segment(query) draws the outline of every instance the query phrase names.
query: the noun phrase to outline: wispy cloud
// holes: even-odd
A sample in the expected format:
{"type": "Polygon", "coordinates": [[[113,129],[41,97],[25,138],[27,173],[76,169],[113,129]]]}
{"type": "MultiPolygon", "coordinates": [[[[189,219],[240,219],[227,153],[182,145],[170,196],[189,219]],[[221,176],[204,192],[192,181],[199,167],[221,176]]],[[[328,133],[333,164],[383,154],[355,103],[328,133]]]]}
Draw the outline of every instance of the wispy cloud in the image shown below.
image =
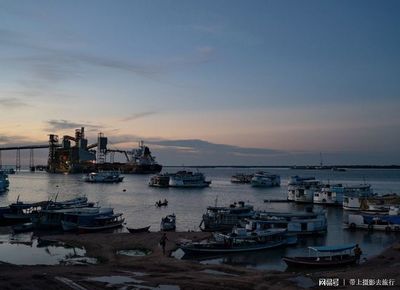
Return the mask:
{"type": "Polygon", "coordinates": [[[124,122],[129,121],[140,119],[142,118],[156,114],[158,112],[152,111],[144,111],[146,112],[141,112],[135,113],[129,116],[122,119],[120,120],[124,122]]]}
{"type": "Polygon", "coordinates": [[[23,101],[18,98],[0,98],[0,106],[2,106],[8,108],[16,108],[30,106],[25,102],[23,101]]]}
{"type": "Polygon", "coordinates": [[[101,127],[100,125],[96,125],[85,122],[79,123],[66,120],[49,120],[46,122],[47,126],[46,130],[55,131],[59,130],[74,129],[82,127],[85,127],[91,129],[100,129],[101,127]]]}

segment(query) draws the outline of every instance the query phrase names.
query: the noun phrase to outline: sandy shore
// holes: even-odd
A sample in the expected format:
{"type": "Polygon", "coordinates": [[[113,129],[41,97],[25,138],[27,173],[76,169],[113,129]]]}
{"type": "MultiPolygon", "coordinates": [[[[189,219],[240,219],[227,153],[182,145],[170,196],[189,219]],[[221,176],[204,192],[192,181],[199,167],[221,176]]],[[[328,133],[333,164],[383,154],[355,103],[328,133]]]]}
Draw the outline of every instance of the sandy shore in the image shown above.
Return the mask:
{"type": "MultiPolygon", "coordinates": [[[[204,265],[197,262],[176,259],[168,256],[171,252],[177,248],[177,243],[183,239],[194,240],[201,240],[209,237],[208,233],[196,232],[168,233],[167,254],[164,256],[158,242],[162,233],[143,233],[139,234],[119,233],[110,234],[106,233],[88,234],[82,235],[70,234],[42,237],[46,239],[61,241],[74,246],[84,246],[88,256],[97,258],[101,263],[94,265],[19,266],[0,264],[0,289],[76,289],[80,290],[89,289],[162,289],[167,290],[182,289],[304,289],[302,288],[328,289],[333,287],[317,287],[319,278],[362,279],[396,279],[400,272],[400,246],[395,246],[385,251],[379,256],[367,262],[360,266],[327,272],[315,272],[311,274],[289,272],[267,271],[254,270],[241,267],[225,265],[204,265]],[[129,249],[147,249],[151,251],[150,255],[139,257],[124,256],[115,254],[119,250],[129,249]],[[114,283],[90,280],[92,277],[114,276],[114,283]]],[[[363,288],[348,285],[340,288],[356,289],[363,288]]],[[[368,289],[380,289],[375,286],[368,289]]],[[[400,285],[400,279],[395,284],[400,285]]]]}

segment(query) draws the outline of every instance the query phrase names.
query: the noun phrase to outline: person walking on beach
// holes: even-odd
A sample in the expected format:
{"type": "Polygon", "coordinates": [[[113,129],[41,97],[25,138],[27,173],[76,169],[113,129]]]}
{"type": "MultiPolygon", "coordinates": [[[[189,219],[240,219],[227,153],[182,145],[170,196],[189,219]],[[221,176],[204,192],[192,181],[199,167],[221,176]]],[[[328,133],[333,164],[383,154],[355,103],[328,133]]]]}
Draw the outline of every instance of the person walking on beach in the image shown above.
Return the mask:
{"type": "Polygon", "coordinates": [[[360,259],[362,252],[362,251],[358,244],[357,243],[354,249],[354,254],[356,259],[356,263],[358,264],[360,263],[360,259]]]}
{"type": "Polygon", "coordinates": [[[161,246],[163,251],[163,255],[165,255],[165,252],[166,242],[168,239],[166,233],[163,233],[163,235],[160,240],[160,242],[159,242],[161,246]]]}

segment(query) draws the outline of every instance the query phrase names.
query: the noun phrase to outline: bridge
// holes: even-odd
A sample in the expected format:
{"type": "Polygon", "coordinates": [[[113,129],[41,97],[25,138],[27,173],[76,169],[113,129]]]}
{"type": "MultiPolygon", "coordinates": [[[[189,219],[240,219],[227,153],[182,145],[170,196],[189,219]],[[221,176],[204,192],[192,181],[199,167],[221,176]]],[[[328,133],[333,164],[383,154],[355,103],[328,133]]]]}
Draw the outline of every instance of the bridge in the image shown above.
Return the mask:
{"type": "MultiPolygon", "coordinates": [[[[16,150],[16,170],[20,171],[21,167],[21,150],[30,150],[30,157],[29,166],[32,171],[35,169],[34,160],[34,149],[43,149],[50,148],[51,144],[47,144],[43,145],[34,145],[18,146],[0,147],[0,170],[2,167],[2,153],[3,151],[7,151],[16,150]]],[[[54,144],[51,146],[59,147],[62,145],[54,144]]]]}

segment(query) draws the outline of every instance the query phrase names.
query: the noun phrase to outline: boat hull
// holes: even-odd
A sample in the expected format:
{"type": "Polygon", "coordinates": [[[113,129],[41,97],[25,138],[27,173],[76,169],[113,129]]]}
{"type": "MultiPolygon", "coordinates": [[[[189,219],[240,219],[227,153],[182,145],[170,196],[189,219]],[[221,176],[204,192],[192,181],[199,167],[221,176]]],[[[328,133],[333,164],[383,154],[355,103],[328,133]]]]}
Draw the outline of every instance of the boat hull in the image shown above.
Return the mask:
{"type": "Polygon", "coordinates": [[[264,244],[259,244],[252,246],[234,246],[230,248],[228,247],[222,247],[225,245],[221,245],[221,247],[217,248],[196,247],[188,246],[182,246],[181,248],[185,253],[186,254],[214,254],[212,253],[222,254],[233,253],[244,252],[259,251],[278,247],[283,246],[287,244],[287,240],[283,240],[281,241],[272,243],[264,244]]]}
{"type": "Polygon", "coordinates": [[[347,255],[341,256],[333,257],[332,261],[330,258],[324,259],[324,257],[320,257],[318,260],[316,257],[283,257],[283,261],[290,267],[312,267],[317,268],[334,267],[338,267],[346,265],[356,264],[356,257],[347,255]]]}

